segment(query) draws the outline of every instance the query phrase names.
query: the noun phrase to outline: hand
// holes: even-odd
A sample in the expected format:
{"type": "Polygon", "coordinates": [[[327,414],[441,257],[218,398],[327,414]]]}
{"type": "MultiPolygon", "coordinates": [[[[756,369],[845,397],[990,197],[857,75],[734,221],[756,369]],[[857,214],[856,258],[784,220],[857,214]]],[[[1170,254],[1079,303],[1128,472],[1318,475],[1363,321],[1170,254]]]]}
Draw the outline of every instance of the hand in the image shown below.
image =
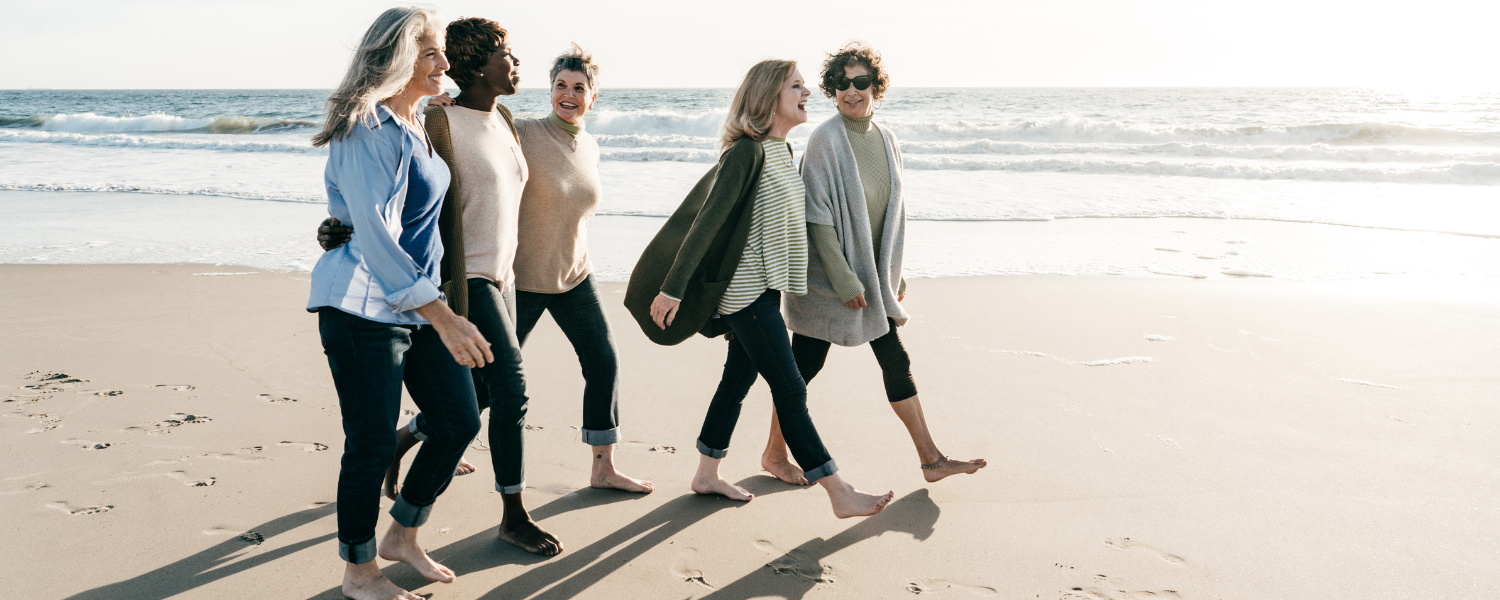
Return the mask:
{"type": "Polygon", "coordinates": [[[317,239],[321,247],[326,251],[340,247],[349,241],[352,235],[353,228],[341,224],[339,220],[330,217],[324,220],[319,226],[317,239]]]}
{"type": "Polygon", "coordinates": [[[898,295],[898,302],[903,302],[904,300],[904,293],[898,295]]]}
{"type": "Polygon", "coordinates": [[[859,309],[868,306],[867,301],[866,303],[864,292],[854,298],[844,303],[845,306],[851,309],[859,309]]]}
{"type": "Polygon", "coordinates": [[[455,102],[446,91],[440,95],[434,96],[428,98],[428,106],[438,106],[443,107],[455,105],[455,102]]]}
{"type": "Polygon", "coordinates": [[[468,320],[452,312],[445,302],[439,299],[416,309],[418,313],[432,325],[457,363],[468,367],[477,368],[495,361],[489,344],[475,326],[468,320]]]}
{"type": "Polygon", "coordinates": [[[664,330],[671,325],[680,306],[680,302],[659,294],[653,301],[651,308],[651,315],[653,320],[660,328],[664,330]]]}

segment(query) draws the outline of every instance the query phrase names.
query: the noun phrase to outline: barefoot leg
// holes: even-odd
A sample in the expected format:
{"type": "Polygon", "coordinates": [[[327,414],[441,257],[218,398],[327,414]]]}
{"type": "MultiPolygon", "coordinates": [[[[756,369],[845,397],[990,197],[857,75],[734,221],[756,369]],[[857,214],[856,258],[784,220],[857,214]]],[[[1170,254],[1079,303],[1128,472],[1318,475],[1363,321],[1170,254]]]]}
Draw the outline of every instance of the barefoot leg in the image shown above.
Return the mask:
{"type": "Polygon", "coordinates": [[[651,493],[655,487],[651,482],[635,479],[621,474],[616,468],[613,462],[613,456],[614,444],[592,447],[594,457],[591,469],[590,486],[595,488],[616,489],[638,493],[651,493]]]}
{"type": "Polygon", "coordinates": [[[402,589],[387,579],[374,560],[359,564],[347,563],[341,590],[343,595],[354,600],[422,600],[421,597],[402,589]]]}
{"type": "Polygon", "coordinates": [[[715,494],[722,495],[730,499],[748,502],[755,496],[742,488],[726,481],[719,475],[719,465],[722,459],[713,458],[705,455],[700,455],[700,463],[691,484],[691,488],[695,493],[708,495],[715,494]]]}
{"type": "Polygon", "coordinates": [[[936,464],[935,468],[923,469],[924,478],[929,483],[938,481],[951,475],[960,474],[971,474],[988,465],[984,459],[965,461],[946,459],[936,445],[926,423],[919,396],[913,397],[890,404],[897,415],[905,425],[918,452],[922,464],[936,464]]]}
{"type": "Polygon", "coordinates": [[[874,495],[862,492],[856,489],[838,474],[834,474],[818,479],[818,484],[822,486],[829,495],[835,516],[840,519],[858,516],[868,516],[876,514],[883,510],[894,497],[894,491],[889,491],[882,495],[874,495]]]}
{"type": "Polygon", "coordinates": [[[407,452],[419,442],[408,425],[397,429],[397,446],[395,455],[385,475],[384,492],[388,499],[395,500],[399,492],[399,484],[402,459],[407,452]]]}
{"type": "Polygon", "coordinates": [[[387,560],[403,562],[413,567],[424,577],[432,581],[443,583],[451,583],[457,579],[453,571],[431,559],[417,542],[418,527],[409,528],[393,522],[378,546],[378,556],[387,560]]]}
{"type": "Polygon", "coordinates": [[[563,545],[556,537],[542,529],[531,520],[522,500],[522,492],[512,494],[501,494],[504,505],[504,516],[498,530],[498,538],[528,552],[544,556],[553,556],[563,552],[563,545]]]}
{"type": "Polygon", "coordinates": [[[763,453],[761,464],[761,468],[784,482],[796,485],[808,485],[803,469],[792,463],[789,456],[789,451],[782,433],[779,420],[773,406],[770,432],[766,448],[763,453]]]}

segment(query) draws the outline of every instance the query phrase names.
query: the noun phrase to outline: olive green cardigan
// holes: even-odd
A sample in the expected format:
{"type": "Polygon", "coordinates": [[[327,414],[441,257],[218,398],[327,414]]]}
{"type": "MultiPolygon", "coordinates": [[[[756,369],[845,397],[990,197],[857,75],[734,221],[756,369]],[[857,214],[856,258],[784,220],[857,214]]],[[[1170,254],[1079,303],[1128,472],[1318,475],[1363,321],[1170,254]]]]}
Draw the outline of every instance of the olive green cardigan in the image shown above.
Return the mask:
{"type": "Polygon", "coordinates": [[[661,345],[675,345],[698,333],[711,337],[726,333],[729,327],[720,319],[714,319],[720,299],[738,267],[747,239],[756,190],[765,161],[764,152],[759,142],[743,136],[721,154],[718,164],[705,174],[655,236],[638,260],[627,286],[625,304],[649,339],[661,345]],[[659,293],[682,300],[671,325],[664,330],[656,325],[650,316],[650,306],[659,293]]]}
{"type": "MultiPolygon", "coordinates": [[[[468,317],[468,288],[462,215],[463,209],[460,193],[461,185],[455,165],[450,128],[446,113],[441,107],[433,106],[425,111],[425,128],[434,150],[454,174],[446,193],[439,218],[439,232],[444,251],[441,267],[441,289],[451,309],[460,316],[468,317]]],[[[496,108],[520,143],[511,112],[504,106],[497,103],[496,108]]]]}

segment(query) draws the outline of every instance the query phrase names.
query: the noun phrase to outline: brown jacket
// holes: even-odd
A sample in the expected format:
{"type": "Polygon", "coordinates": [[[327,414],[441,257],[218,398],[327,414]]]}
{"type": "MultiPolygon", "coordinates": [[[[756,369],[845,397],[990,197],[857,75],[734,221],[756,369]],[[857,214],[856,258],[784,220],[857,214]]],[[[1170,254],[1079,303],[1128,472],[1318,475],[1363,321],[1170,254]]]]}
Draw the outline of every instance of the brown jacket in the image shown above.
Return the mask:
{"type": "Polygon", "coordinates": [[[720,319],[714,319],[720,299],[737,269],[746,243],[756,190],[764,164],[764,153],[760,143],[743,136],[721,154],[718,164],[700,180],[646,248],[634,269],[627,287],[625,304],[649,339],[661,345],[675,345],[698,333],[711,337],[726,333],[729,327],[720,319]],[[672,324],[664,330],[656,325],[650,316],[650,306],[660,292],[682,301],[672,324]]]}

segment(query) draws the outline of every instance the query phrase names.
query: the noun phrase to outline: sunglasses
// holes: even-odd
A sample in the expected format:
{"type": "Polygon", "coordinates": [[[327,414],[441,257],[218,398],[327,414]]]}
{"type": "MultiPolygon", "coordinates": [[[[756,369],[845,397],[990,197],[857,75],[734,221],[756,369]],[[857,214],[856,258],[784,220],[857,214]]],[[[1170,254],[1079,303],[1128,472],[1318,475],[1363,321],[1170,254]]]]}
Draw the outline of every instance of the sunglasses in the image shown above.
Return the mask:
{"type": "Polygon", "coordinates": [[[837,83],[837,89],[841,91],[847,90],[851,83],[853,84],[856,89],[862,91],[868,89],[874,81],[874,77],[867,75],[863,75],[852,79],[845,77],[841,77],[837,83]]]}

